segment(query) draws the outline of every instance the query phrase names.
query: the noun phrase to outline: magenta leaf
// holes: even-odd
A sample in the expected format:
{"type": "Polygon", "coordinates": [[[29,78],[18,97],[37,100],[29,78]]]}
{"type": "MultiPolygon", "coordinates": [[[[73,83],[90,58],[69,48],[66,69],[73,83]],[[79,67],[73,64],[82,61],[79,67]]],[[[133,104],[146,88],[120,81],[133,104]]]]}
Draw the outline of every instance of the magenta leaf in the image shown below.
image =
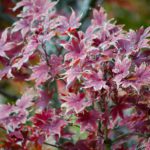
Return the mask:
{"type": "Polygon", "coordinates": [[[65,101],[62,105],[62,107],[65,107],[66,109],[66,113],[70,112],[71,111],[75,111],[75,113],[78,113],[82,111],[87,107],[91,105],[91,101],[87,99],[86,98],[84,94],[77,94],[77,95],[72,93],[72,94],[69,95],[63,98],[65,101]]]}
{"type": "Polygon", "coordinates": [[[107,17],[107,16],[103,8],[102,7],[98,10],[94,9],[93,14],[93,18],[92,23],[95,25],[99,25],[100,26],[106,21],[107,17]]]}
{"type": "Polygon", "coordinates": [[[116,74],[113,80],[116,82],[118,89],[119,87],[119,86],[121,83],[122,79],[124,79],[128,74],[129,76],[129,71],[131,64],[131,60],[128,58],[124,58],[123,60],[119,60],[121,59],[117,57],[115,61],[115,66],[113,70],[112,71],[116,74]]]}
{"type": "Polygon", "coordinates": [[[87,76],[85,76],[85,80],[86,79],[83,84],[84,84],[84,88],[92,88],[96,91],[98,91],[102,89],[102,88],[107,89],[108,89],[108,86],[106,85],[106,81],[103,80],[103,76],[101,71],[100,71],[97,73],[92,72],[87,76]]]}
{"type": "Polygon", "coordinates": [[[89,112],[85,111],[78,114],[78,116],[77,123],[81,125],[81,131],[93,131],[97,130],[98,126],[98,123],[97,122],[100,117],[98,112],[94,110],[90,111],[87,111],[89,112]]]}
{"type": "Polygon", "coordinates": [[[126,88],[131,86],[132,87],[138,92],[140,91],[142,85],[147,84],[149,84],[150,82],[150,67],[143,63],[143,65],[142,63],[139,67],[135,67],[135,71],[133,75],[122,82],[122,86],[126,88]]]}

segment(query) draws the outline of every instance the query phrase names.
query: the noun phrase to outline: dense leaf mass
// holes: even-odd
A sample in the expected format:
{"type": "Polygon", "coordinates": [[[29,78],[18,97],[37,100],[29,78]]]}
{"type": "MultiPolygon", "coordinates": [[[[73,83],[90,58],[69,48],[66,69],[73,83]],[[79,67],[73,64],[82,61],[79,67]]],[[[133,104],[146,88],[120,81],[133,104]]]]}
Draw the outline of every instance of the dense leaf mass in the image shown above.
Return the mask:
{"type": "Polygon", "coordinates": [[[107,15],[103,8],[93,9],[93,17],[89,26],[84,33],[80,28],[81,24],[80,21],[81,17],[76,15],[73,9],[70,17],[64,16],[55,10],[55,6],[58,2],[50,2],[47,0],[23,0],[17,4],[13,10],[21,9],[18,19],[12,26],[4,30],[0,39],[0,60],[1,64],[0,79],[19,79],[29,83],[29,88],[25,90],[23,95],[13,104],[0,104],[0,134],[3,138],[0,137],[0,146],[6,149],[27,150],[33,147],[33,149],[41,149],[43,145],[49,143],[50,146],[66,150],[106,150],[111,149],[115,150],[132,149],[143,147],[150,150],[150,86],[150,27],[145,29],[142,27],[136,31],[130,30],[125,32],[122,25],[115,25],[115,21],[107,19],[107,15]]]}

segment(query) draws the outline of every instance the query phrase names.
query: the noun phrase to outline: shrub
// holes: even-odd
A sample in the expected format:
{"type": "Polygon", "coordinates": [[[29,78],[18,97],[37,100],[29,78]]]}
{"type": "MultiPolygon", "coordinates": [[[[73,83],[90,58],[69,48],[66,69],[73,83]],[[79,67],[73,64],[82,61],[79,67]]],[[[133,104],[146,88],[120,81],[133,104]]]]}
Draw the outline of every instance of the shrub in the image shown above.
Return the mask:
{"type": "Polygon", "coordinates": [[[108,20],[107,15],[103,8],[93,9],[93,17],[90,24],[84,32],[80,30],[81,23],[80,22],[81,16],[78,17],[73,10],[69,18],[55,11],[55,6],[58,2],[50,2],[47,0],[23,0],[16,5],[16,7],[12,10],[23,9],[18,16],[19,19],[10,27],[4,30],[1,36],[0,43],[0,57],[2,68],[0,72],[0,80],[9,79],[13,80],[18,79],[22,80],[28,83],[28,87],[17,101],[12,104],[0,104],[0,119],[1,129],[0,146],[6,149],[24,150],[33,149],[42,149],[43,145],[65,150],[107,150],[112,149],[116,150],[127,149],[135,149],[143,146],[148,149],[150,148],[148,140],[150,136],[150,94],[149,90],[150,78],[150,47],[149,42],[150,32],[150,28],[141,28],[136,31],[124,31],[123,26],[115,24],[114,20],[108,20]]]}

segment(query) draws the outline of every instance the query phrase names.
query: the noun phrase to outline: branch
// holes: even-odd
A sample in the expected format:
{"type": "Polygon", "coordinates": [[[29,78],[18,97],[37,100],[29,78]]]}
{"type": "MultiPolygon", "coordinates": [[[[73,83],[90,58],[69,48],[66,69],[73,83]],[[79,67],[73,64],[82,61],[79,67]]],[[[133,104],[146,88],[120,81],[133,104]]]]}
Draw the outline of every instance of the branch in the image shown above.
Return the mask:
{"type": "Polygon", "coordinates": [[[147,138],[149,138],[150,136],[149,132],[148,134],[136,133],[127,133],[122,135],[121,135],[117,137],[113,142],[112,140],[112,144],[113,144],[119,141],[120,140],[121,140],[128,137],[129,136],[139,136],[147,138]]]}
{"type": "Polygon", "coordinates": [[[45,46],[46,45],[42,44],[42,48],[44,52],[47,65],[50,67],[52,66],[49,64],[49,58],[47,52],[45,48],[45,46]]]}
{"type": "MultiPolygon", "coordinates": [[[[49,68],[50,70],[51,68],[51,66],[49,62],[49,57],[46,50],[45,46],[42,42],[42,48],[44,52],[47,65],[49,68]]],[[[51,77],[52,75],[50,71],[49,70],[48,73],[51,77]]]]}
{"type": "Polygon", "coordinates": [[[58,145],[52,144],[45,142],[44,143],[44,144],[52,147],[58,148],[62,148],[62,147],[58,145]]]}

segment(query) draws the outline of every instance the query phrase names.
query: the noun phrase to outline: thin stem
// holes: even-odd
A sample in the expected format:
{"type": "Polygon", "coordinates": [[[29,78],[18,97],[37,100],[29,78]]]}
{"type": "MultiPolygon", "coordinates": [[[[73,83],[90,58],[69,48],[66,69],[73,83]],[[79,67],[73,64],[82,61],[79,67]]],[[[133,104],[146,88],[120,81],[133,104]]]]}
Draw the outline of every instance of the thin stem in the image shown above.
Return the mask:
{"type": "Polygon", "coordinates": [[[52,147],[58,148],[62,148],[62,147],[58,145],[52,144],[45,142],[44,143],[44,144],[52,147]]]}
{"type": "MultiPolygon", "coordinates": [[[[42,48],[44,52],[47,65],[51,70],[51,66],[49,62],[49,57],[46,51],[45,45],[42,43],[42,48]]],[[[48,72],[48,73],[51,77],[51,72],[49,71],[48,72]]]]}
{"type": "Polygon", "coordinates": [[[143,137],[148,138],[150,137],[150,134],[146,134],[136,133],[128,133],[121,135],[116,138],[112,143],[114,144],[120,140],[121,140],[128,137],[129,136],[139,136],[143,137]]]}
{"type": "Polygon", "coordinates": [[[49,58],[45,48],[45,46],[46,45],[42,44],[42,48],[44,52],[47,65],[50,67],[52,66],[49,64],[49,58]]]}
{"type": "Polygon", "coordinates": [[[107,150],[111,150],[111,146],[112,142],[108,137],[108,129],[106,125],[105,130],[105,149],[107,150]]]}

